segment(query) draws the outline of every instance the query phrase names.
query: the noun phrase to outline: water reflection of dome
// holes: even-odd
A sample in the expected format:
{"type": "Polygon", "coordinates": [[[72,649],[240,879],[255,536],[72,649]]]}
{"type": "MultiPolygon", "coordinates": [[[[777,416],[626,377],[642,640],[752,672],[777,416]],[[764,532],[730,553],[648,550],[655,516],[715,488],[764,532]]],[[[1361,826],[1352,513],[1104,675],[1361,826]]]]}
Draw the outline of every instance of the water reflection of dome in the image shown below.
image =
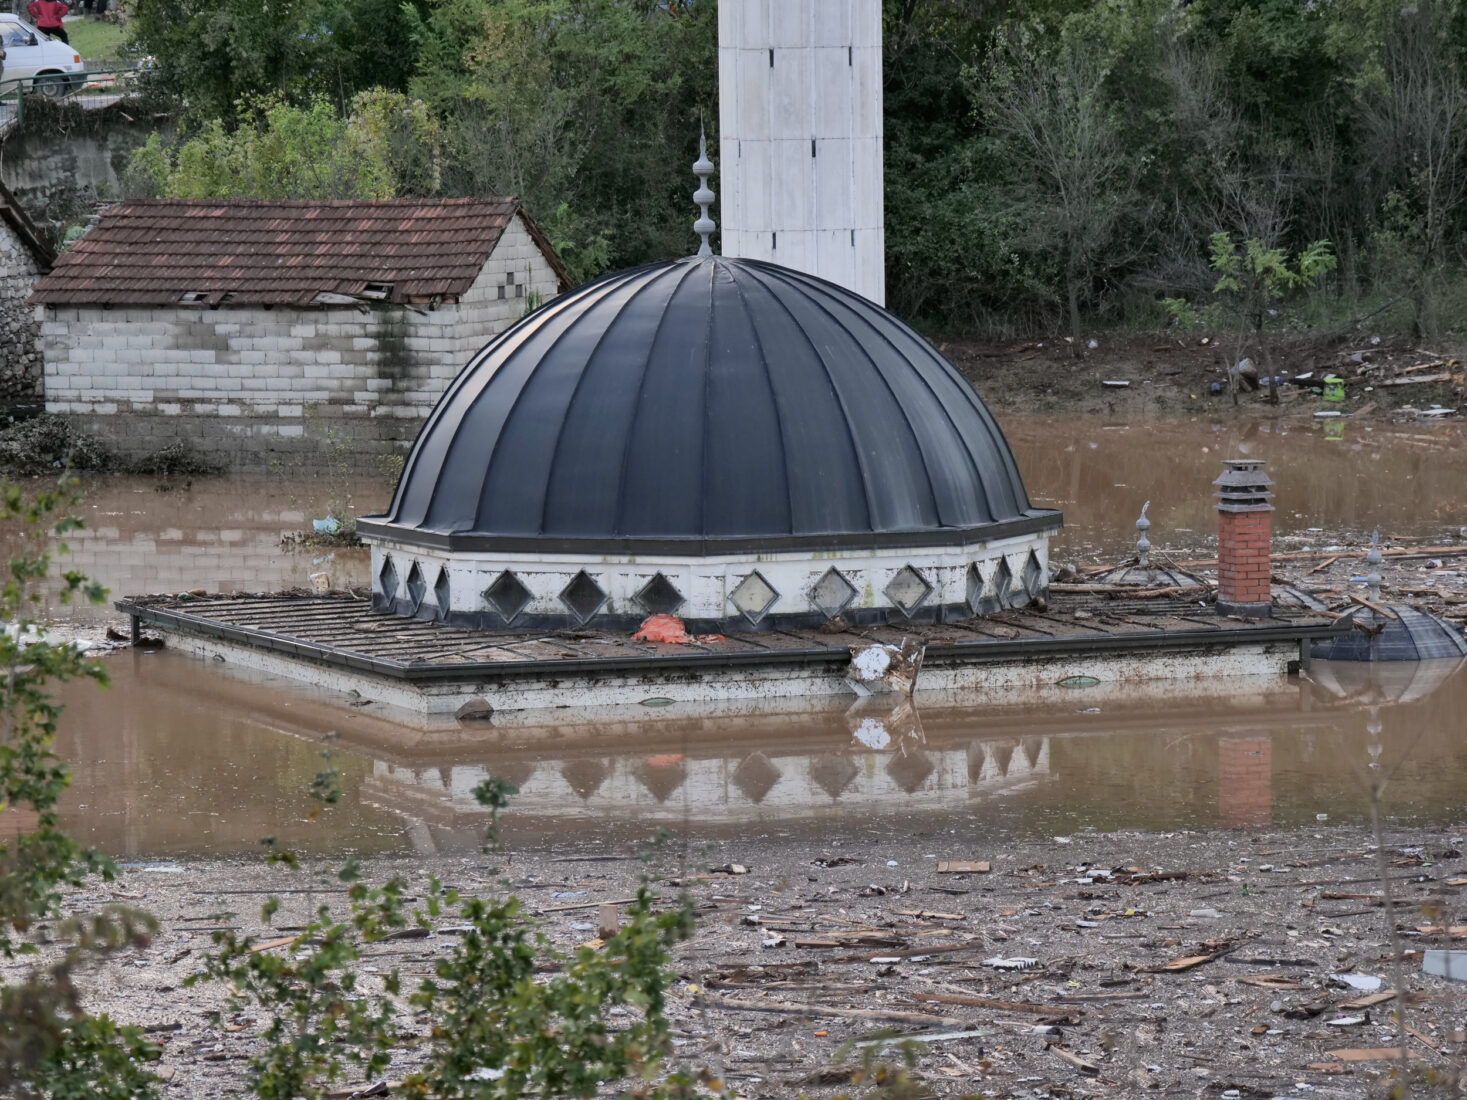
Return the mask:
{"type": "MultiPolygon", "coordinates": [[[[947,799],[1011,791],[1051,778],[1048,736],[1026,737],[1022,741],[961,740],[934,748],[907,736],[880,753],[852,746],[823,752],[795,747],[785,753],[776,748],[603,757],[572,755],[562,760],[542,759],[529,772],[509,811],[510,820],[616,820],[627,814],[654,820],[681,821],[693,814],[708,822],[769,819],[799,819],[831,809],[879,813],[890,808],[938,807],[947,799]]],[[[423,820],[446,822],[457,816],[478,820],[484,812],[471,793],[490,773],[505,774],[515,762],[451,765],[446,785],[439,771],[377,761],[363,789],[365,801],[423,820]]]]}
{"type": "Polygon", "coordinates": [[[684,758],[680,755],[650,757],[640,762],[635,773],[638,780],[659,803],[665,803],[685,781],[687,774],[684,758]]]}
{"type": "Polygon", "coordinates": [[[972,387],[913,329],[864,298],[807,274],[754,260],[710,256],[656,264],[608,276],[546,305],[489,343],[455,380],[418,437],[386,514],[359,521],[358,530],[373,547],[374,599],[379,607],[476,626],[622,624],[661,611],[720,626],[847,619],[956,617],[1028,602],[1047,586],[1047,538],[1062,522],[1059,512],[1032,507],[1006,440],[972,387]]]}
{"type": "Polygon", "coordinates": [[[1417,661],[1346,661],[1314,660],[1307,674],[1321,689],[1334,699],[1358,703],[1405,703],[1420,700],[1437,691],[1467,664],[1460,656],[1417,661]]]}
{"type": "Polygon", "coordinates": [[[844,791],[859,774],[859,769],[848,755],[835,753],[826,753],[816,758],[810,766],[810,776],[833,800],[839,799],[844,791]]]}
{"type": "Polygon", "coordinates": [[[919,789],[935,771],[936,766],[926,752],[920,747],[913,747],[893,755],[887,766],[886,771],[904,792],[910,794],[919,789]]]}

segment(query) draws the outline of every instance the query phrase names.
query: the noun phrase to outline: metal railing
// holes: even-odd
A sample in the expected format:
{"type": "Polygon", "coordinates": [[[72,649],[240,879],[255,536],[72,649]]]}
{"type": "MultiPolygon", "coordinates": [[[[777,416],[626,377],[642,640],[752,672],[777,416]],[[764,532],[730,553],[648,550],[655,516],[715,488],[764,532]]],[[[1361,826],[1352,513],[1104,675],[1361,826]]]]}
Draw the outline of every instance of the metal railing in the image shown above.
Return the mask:
{"type": "Polygon", "coordinates": [[[41,97],[51,102],[78,106],[84,109],[102,109],[136,92],[140,80],[146,76],[146,70],[115,68],[75,73],[47,74],[13,80],[0,80],[0,132],[24,126],[27,100],[41,97]]]}

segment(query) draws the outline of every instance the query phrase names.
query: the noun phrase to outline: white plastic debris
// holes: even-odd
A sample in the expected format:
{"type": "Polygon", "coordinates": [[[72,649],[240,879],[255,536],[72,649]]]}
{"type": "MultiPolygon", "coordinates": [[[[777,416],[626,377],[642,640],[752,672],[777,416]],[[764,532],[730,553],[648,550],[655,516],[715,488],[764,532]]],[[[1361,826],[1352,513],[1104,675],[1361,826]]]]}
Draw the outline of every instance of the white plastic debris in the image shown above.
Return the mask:
{"type": "Polygon", "coordinates": [[[1455,981],[1467,981],[1467,951],[1459,950],[1431,949],[1424,952],[1423,959],[1423,972],[1455,981]]]}
{"type": "Polygon", "coordinates": [[[1013,971],[1027,970],[1038,968],[1039,962],[1038,958],[1022,957],[1016,957],[1008,958],[1000,956],[995,956],[988,959],[983,960],[981,965],[995,969],[1013,971]]]}

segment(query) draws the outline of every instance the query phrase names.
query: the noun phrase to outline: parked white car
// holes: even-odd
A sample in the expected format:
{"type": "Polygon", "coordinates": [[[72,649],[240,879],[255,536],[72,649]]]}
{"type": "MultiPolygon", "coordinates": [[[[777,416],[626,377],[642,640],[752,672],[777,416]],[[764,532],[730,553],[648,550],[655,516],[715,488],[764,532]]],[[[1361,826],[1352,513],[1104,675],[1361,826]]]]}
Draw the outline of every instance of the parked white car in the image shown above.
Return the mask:
{"type": "Polygon", "coordinates": [[[0,12],[0,48],[4,48],[3,72],[0,76],[0,95],[13,94],[18,83],[29,81],[32,90],[45,94],[59,96],[80,87],[85,79],[86,67],[79,54],[70,46],[50,37],[15,15],[0,12]]]}

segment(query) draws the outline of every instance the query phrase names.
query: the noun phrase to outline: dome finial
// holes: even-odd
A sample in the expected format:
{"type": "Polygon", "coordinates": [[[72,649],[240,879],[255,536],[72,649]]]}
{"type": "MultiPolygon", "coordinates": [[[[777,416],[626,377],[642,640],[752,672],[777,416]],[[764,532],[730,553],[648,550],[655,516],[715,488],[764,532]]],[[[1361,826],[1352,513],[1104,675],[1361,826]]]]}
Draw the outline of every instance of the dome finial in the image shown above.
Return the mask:
{"type": "Polygon", "coordinates": [[[700,214],[693,227],[700,237],[701,242],[697,253],[698,257],[709,257],[713,255],[710,245],[710,238],[716,227],[715,223],[709,213],[709,207],[715,199],[715,194],[708,184],[708,177],[714,172],[714,166],[707,156],[706,147],[706,136],[700,119],[700,156],[693,166],[693,170],[699,181],[699,186],[693,197],[700,210],[700,214]]]}
{"type": "Polygon", "coordinates": [[[1379,535],[1378,530],[1373,533],[1371,548],[1366,557],[1370,570],[1366,578],[1368,597],[1372,602],[1378,602],[1380,598],[1380,587],[1382,579],[1378,569],[1382,560],[1382,556],[1379,549],[1379,535]]]}
{"type": "Polygon", "coordinates": [[[1151,524],[1146,514],[1150,503],[1148,499],[1143,505],[1140,516],[1136,523],[1138,534],[1137,548],[1138,568],[1145,569],[1150,569],[1149,556],[1151,544],[1147,537],[1147,532],[1151,524]]]}

